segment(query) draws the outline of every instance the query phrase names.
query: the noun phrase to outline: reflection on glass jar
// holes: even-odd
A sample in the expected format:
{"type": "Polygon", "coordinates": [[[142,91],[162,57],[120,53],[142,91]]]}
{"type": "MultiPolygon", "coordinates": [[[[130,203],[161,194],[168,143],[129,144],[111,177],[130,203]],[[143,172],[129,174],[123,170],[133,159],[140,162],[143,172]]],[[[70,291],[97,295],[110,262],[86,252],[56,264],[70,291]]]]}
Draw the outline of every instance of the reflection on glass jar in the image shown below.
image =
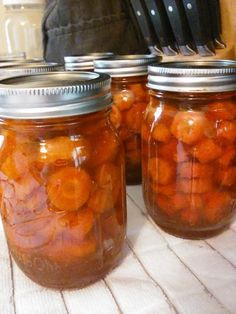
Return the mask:
{"type": "Polygon", "coordinates": [[[216,63],[208,66],[207,62],[201,69],[201,64],[196,63],[164,64],[155,71],[154,67],[150,67],[149,85],[151,89],[151,99],[146,114],[142,129],[143,167],[143,191],[146,204],[149,213],[157,224],[170,233],[183,237],[196,238],[211,236],[226,227],[231,221],[235,208],[236,186],[236,152],[235,148],[236,134],[236,95],[232,88],[232,82],[234,78],[232,74],[227,75],[227,69],[232,67],[232,72],[236,71],[235,63],[216,63]],[[162,88],[154,83],[152,78],[164,75],[175,75],[178,70],[180,78],[182,73],[187,77],[185,83],[176,81],[174,87],[168,78],[162,88]],[[205,85],[201,88],[197,71],[201,70],[205,85]],[[228,84],[218,86],[220,79],[224,80],[228,78],[228,84]],[[214,71],[211,75],[211,82],[206,80],[207,75],[210,75],[210,71],[214,71]],[[179,90],[174,92],[174,88],[179,90]]]}
{"type": "Polygon", "coordinates": [[[95,67],[95,71],[109,74],[112,78],[112,84],[113,102],[112,111],[110,116],[110,120],[117,130],[124,144],[126,165],[126,180],[127,184],[137,184],[141,183],[141,125],[144,113],[149,100],[148,90],[146,86],[147,82],[147,65],[158,61],[159,57],[152,55],[125,55],[123,56],[115,56],[108,59],[98,60],[94,61],[95,67]]]}
{"type": "MultiPolygon", "coordinates": [[[[29,101],[37,88],[47,89],[48,110],[39,108],[37,100],[31,104],[35,111],[30,113],[27,106],[19,108],[16,102],[10,105],[21,112],[22,118],[10,117],[9,108],[4,107],[1,114],[2,140],[0,154],[0,178],[2,198],[2,218],[11,253],[18,265],[32,280],[49,287],[61,288],[82,287],[103,277],[120,262],[126,227],[126,213],[124,171],[124,156],[122,146],[109,121],[109,104],[111,99],[109,93],[109,79],[98,74],[81,74],[84,79],[79,81],[79,74],[62,73],[34,76],[34,88],[30,86],[30,75],[17,83],[22,86],[27,84],[32,91],[25,91],[24,97],[29,101]],[[95,102],[83,106],[87,99],[83,91],[85,87],[93,94],[93,89],[97,88],[99,83],[102,102],[97,98],[95,102]],[[56,111],[52,100],[56,97],[61,102],[56,111]],[[68,99],[61,99],[65,92],[72,102],[68,105],[68,99]],[[56,87],[50,88],[47,80],[56,87]],[[93,112],[94,106],[98,106],[97,112],[93,112]],[[41,117],[46,113],[51,118],[41,117]],[[75,108],[70,107],[74,101],[75,108]],[[71,82],[79,84],[72,86],[71,82]],[[69,88],[63,90],[61,86],[69,88]],[[33,119],[33,115],[40,117],[33,119]],[[38,86],[35,85],[38,78],[38,86]]],[[[1,99],[9,86],[18,79],[2,81],[7,85],[0,91],[1,99]]],[[[42,92],[38,98],[42,100],[47,95],[42,92]]],[[[18,101],[22,101],[18,94],[18,101]]]]}

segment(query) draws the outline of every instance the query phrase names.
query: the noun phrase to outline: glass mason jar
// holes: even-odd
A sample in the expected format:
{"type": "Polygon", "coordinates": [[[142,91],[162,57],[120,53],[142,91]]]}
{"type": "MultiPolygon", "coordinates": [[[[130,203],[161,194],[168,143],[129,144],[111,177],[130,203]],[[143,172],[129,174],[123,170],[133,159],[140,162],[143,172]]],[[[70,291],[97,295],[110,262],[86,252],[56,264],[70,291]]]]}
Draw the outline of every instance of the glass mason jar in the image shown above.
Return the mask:
{"type": "Polygon", "coordinates": [[[118,264],[122,256],[122,250],[126,229],[126,214],[124,160],[123,148],[116,133],[109,120],[109,114],[111,101],[110,80],[107,75],[83,72],[53,72],[49,73],[6,79],[1,81],[0,94],[1,147],[0,156],[0,178],[2,198],[1,214],[5,232],[12,256],[24,273],[34,281],[47,287],[62,288],[83,287],[103,277],[118,264]]]}
{"type": "Polygon", "coordinates": [[[106,58],[108,58],[114,55],[112,52],[97,52],[95,53],[90,53],[85,55],[81,55],[65,56],[64,58],[65,66],[65,70],[70,71],[80,71],[78,70],[85,71],[93,71],[94,69],[94,60],[106,58]]]}
{"type": "Polygon", "coordinates": [[[112,57],[112,58],[94,61],[95,66],[94,69],[96,72],[109,74],[112,78],[112,82],[113,104],[110,118],[112,123],[117,130],[124,144],[126,165],[126,180],[127,184],[141,184],[141,126],[143,115],[149,100],[148,90],[146,86],[147,82],[147,69],[148,65],[160,60],[160,57],[153,55],[122,55],[112,57]]]}
{"type": "Polygon", "coordinates": [[[42,45],[43,41],[41,27],[45,4],[45,0],[2,0],[5,10],[2,19],[1,32],[2,30],[1,38],[2,40],[1,45],[1,49],[2,53],[13,55],[25,54],[27,58],[42,58],[43,54],[43,49],[42,45]]]}
{"type": "Polygon", "coordinates": [[[61,66],[59,64],[55,63],[48,63],[39,61],[39,62],[32,61],[28,60],[23,60],[21,63],[20,61],[2,62],[0,60],[0,79],[2,79],[6,77],[11,77],[23,75],[35,74],[39,73],[57,71],[61,70],[61,66]]]}
{"type": "Polygon", "coordinates": [[[235,210],[236,180],[236,62],[220,61],[198,61],[196,62],[176,62],[164,63],[158,66],[149,66],[149,72],[148,85],[151,97],[146,113],[142,129],[143,167],[143,193],[148,212],[157,224],[169,233],[182,237],[191,238],[201,238],[211,236],[219,232],[230,224],[235,210]]]}

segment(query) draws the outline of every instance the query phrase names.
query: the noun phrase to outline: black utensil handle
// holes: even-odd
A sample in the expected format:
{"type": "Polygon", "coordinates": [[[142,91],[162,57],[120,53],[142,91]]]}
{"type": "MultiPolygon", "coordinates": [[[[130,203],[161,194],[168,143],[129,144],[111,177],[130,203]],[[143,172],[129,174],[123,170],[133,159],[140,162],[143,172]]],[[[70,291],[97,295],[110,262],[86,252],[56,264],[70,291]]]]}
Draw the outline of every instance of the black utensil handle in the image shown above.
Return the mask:
{"type": "Polygon", "coordinates": [[[158,45],[158,41],[155,35],[154,31],[150,22],[148,19],[141,1],[139,0],[130,0],[132,7],[138,23],[139,24],[139,28],[143,36],[149,47],[152,46],[158,45]]]}
{"type": "Polygon", "coordinates": [[[207,0],[208,4],[211,21],[212,29],[212,34],[213,38],[217,38],[220,37],[222,31],[221,16],[221,12],[219,0],[207,0]]]}
{"type": "Polygon", "coordinates": [[[162,2],[161,1],[149,0],[144,0],[148,13],[158,39],[162,47],[167,46],[174,46],[175,42],[174,36],[166,13],[165,8],[162,2]]]}
{"type": "Polygon", "coordinates": [[[175,38],[178,45],[181,46],[189,45],[191,42],[191,35],[189,27],[187,18],[185,14],[185,12],[182,1],[180,0],[163,0],[163,3],[165,7],[175,38]]]}
{"type": "Polygon", "coordinates": [[[183,2],[185,10],[191,30],[194,41],[197,46],[201,46],[205,45],[211,41],[212,40],[211,35],[211,29],[209,26],[210,16],[208,8],[208,5],[206,0],[183,0],[183,2]]]}

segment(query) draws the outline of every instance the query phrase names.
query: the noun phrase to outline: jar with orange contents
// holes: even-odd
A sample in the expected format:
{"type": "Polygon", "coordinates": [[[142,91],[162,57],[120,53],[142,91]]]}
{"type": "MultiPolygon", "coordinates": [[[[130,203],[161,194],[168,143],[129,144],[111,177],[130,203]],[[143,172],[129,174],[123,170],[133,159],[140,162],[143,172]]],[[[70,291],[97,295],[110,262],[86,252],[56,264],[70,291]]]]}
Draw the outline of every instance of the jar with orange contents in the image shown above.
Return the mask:
{"type": "Polygon", "coordinates": [[[109,119],[111,101],[110,80],[109,75],[84,72],[54,72],[46,74],[39,74],[1,80],[0,95],[1,146],[0,151],[0,183],[2,198],[2,220],[11,253],[16,262],[26,275],[36,282],[47,287],[62,288],[83,287],[103,277],[118,264],[121,258],[126,228],[126,214],[124,160],[123,147],[109,119]]]}
{"type": "Polygon", "coordinates": [[[235,209],[236,183],[236,62],[226,61],[198,61],[194,62],[172,62],[149,67],[148,87],[150,88],[150,102],[146,112],[142,128],[143,168],[143,190],[145,202],[149,213],[156,223],[166,231],[178,236],[194,239],[208,237],[218,233],[228,226],[232,220],[235,209]]]}
{"type": "Polygon", "coordinates": [[[119,56],[115,56],[108,59],[98,60],[94,60],[94,70],[97,72],[109,74],[112,78],[112,84],[113,102],[112,111],[110,117],[111,121],[117,130],[124,144],[126,165],[126,180],[127,184],[137,184],[141,183],[141,123],[145,109],[149,100],[148,91],[146,87],[147,79],[147,69],[148,65],[158,61],[160,57],[153,55],[123,55],[119,56]]]}

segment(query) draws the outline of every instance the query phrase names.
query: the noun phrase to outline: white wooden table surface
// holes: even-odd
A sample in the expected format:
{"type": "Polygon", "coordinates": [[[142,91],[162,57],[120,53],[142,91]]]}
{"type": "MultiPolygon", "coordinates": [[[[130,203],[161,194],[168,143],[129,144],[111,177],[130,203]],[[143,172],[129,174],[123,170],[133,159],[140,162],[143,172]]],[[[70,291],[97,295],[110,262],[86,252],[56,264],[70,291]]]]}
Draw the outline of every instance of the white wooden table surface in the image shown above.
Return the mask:
{"type": "Polygon", "coordinates": [[[0,314],[114,314],[118,313],[133,314],[161,314],[170,313],[207,314],[230,313],[236,314],[236,222],[234,222],[230,229],[217,237],[202,241],[185,240],[171,236],[159,229],[146,214],[140,186],[128,187],[127,203],[128,207],[128,231],[125,252],[125,257],[121,265],[112,272],[103,280],[81,290],[65,291],[57,291],[46,289],[34,283],[25,277],[12,260],[9,255],[1,224],[0,225],[0,314]]]}

